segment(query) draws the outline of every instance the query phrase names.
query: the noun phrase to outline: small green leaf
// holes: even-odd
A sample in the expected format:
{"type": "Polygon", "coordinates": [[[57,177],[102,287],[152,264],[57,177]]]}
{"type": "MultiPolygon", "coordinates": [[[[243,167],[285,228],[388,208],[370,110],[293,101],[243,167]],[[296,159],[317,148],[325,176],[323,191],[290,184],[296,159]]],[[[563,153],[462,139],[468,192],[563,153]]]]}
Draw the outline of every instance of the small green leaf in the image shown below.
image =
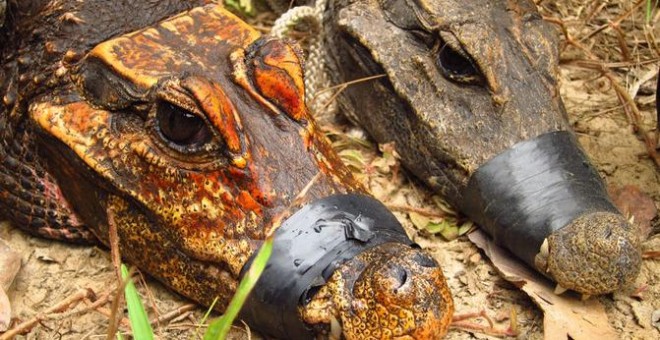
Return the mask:
{"type": "Polygon", "coordinates": [[[425,227],[426,230],[431,233],[434,234],[443,232],[447,226],[447,224],[443,221],[438,223],[433,222],[429,222],[425,227]]]}
{"type": "Polygon", "coordinates": [[[132,280],[129,276],[128,270],[124,264],[121,264],[121,269],[122,279],[127,281],[125,288],[125,296],[127,304],[129,318],[134,339],[139,340],[149,340],[153,339],[153,332],[143,305],[139,295],[132,280]]]}
{"type": "MultiPolygon", "coordinates": [[[[199,322],[200,325],[202,325],[206,324],[206,322],[210,314],[213,310],[219,298],[220,297],[216,296],[213,301],[212,303],[207,310],[203,317],[199,322]]],[[[195,330],[195,334],[197,338],[200,338],[200,336],[198,332],[199,328],[196,328],[195,330]]]]}
{"type": "MultiPolygon", "coordinates": [[[[435,221],[429,221],[424,229],[430,233],[435,234],[440,234],[444,238],[449,241],[456,239],[461,233],[461,229],[457,226],[453,220],[449,219],[443,219],[437,222],[435,221]]],[[[467,232],[471,227],[471,225],[466,227],[468,229],[463,231],[463,233],[467,232]]]]}
{"type": "Polygon", "coordinates": [[[254,16],[255,12],[252,0],[224,0],[224,4],[228,7],[241,14],[248,16],[254,16]]]}
{"type": "Polygon", "coordinates": [[[442,237],[449,241],[456,239],[459,235],[459,229],[457,226],[453,225],[447,225],[439,232],[442,237]]]}
{"type": "Polygon", "coordinates": [[[357,169],[361,169],[365,166],[365,162],[364,157],[359,151],[352,149],[348,149],[346,150],[341,150],[338,154],[344,163],[357,169]]]}
{"type": "Polygon", "coordinates": [[[220,297],[216,296],[213,301],[211,305],[207,310],[205,314],[200,322],[200,324],[204,324],[208,318],[208,317],[212,311],[217,302],[219,298],[220,297]]]}
{"type": "Polygon", "coordinates": [[[251,290],[253,289],[264,269],[272,252],[273,239],[270,236],[264,243],[255,258],[250,268],[241,281],[238,288],[226,310],[224,315],[212,321],[204,335],[203,340],[221,340],[225,339],[236,317],[240,311],[251,290]]]}
{"type": "Polygon", "coordinates": [[[429,218],[418,213],[414,212],[409,212],[408,215],[411,221],[416,228],[421,230],[426,229],[428,229],[428,226],[431,222],[429,218]]]}

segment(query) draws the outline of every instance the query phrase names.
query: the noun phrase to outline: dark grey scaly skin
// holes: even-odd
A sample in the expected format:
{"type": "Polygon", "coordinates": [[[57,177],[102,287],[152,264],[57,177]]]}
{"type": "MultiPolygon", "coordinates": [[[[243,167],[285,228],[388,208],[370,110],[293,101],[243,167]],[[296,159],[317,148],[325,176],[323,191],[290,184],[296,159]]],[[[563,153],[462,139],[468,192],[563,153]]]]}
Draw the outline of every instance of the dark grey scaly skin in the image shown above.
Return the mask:
{"type": "Polygon", "coordinates": [[[279,316],[257,307],[250,328],[268,335],[289,339],[306,339],[329,330],[342,332],[345,339],[360,339],[368,332],[423,338],[438,338],[447,332],[453,314],[453,303],[440,266],[420,249],[411,246],[394,216],[371,198],[331,148],[305,107],[302,55],[298,47],[287,41],[266,37],[215,2],[200,0],[143,0],[139,1],[75,0],[9,0],[5,24],[0,30],[0,217],[11,220],[15,226],[37,235],[74,242],[110,245],[111,230],[115,229],[122,258],[186,297],[222,312],[233,296],[248,260],[268,236],[302,206],[338,195],[324,221],[308,210],[299,221],[296,238],[308,233],[316,248],[291,247],[303,253],[279,266],[296,274],[315,273],[293,287],[277,285],[274,290],[257,287],[256,291],[275,296],[273,305],[279,316]],[[387,239],[387,248],[374,247],[375,233],[359,226],[363,214],[347,215],[350,207],[361,210],[366,201],[382,208],[369,222],[380,223],[382,217],[394,222],[386,233],[397,233],[401,237],[387,239]],[[336,229],[334,246],[313,228],[325,228],[324,222],[336,229]],[[393,249],[403,251],[408,255],[392,263],[393,249]],[[314,299],[321,280],[329,293],[314,299]],[[323,305],[307,309],[308,299],[323,300],[323,305]],[[356,314],[344,301],[356,302],[361,312],[356,314]],[[365,294],[353,294],[352,286],[359,286],[365,294]],[[350,203],[346,209],[337,209],[339,203],[350,203]],[[284,304],[277,298],[288,295],[284,304]],[[378,321],[389,320],[386,328],[378,321]]]}
{"type": "MultiPolygon", "coordinates": [[[[543,21],[532,1],[422,0],[329,0],[323,25],[325,44],[326,65],[334,85],[374,75],[385,74],[385,78],[352,84],[338,98],[340,111],[365,129],[379,143],[393,142],[404,165],[454,206],[461,207],[471,175],[491,159],[517,144],[551,132],[570,130],[557,82],[558,66],[558,33],[551,24],[543,21]]],[[[598,213],[594,211],[583,215],[548,236],[535,259],[528,262],[566,288],[588,295],[608,293],[630,285],[640,271],[641,259],[635,230],[619,212],[598,213]]],[[[515,249],[517,244],[503,244],[510,249],[515,249]]]]}

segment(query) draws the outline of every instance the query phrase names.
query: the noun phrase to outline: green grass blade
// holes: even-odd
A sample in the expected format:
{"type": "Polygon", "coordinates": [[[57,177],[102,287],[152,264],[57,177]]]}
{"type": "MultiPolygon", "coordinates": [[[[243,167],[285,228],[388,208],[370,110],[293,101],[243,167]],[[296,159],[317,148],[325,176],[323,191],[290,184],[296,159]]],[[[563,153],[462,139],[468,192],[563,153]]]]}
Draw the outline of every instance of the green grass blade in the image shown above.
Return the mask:
{"type": "Polygon", "coordinates": [[[200,323],[200,324],[204,324],[205,323],[217,302],[219,298],[220,297],[216,296],[211,305],[207,310],[202,319],[200,323]]]}
{"type": "Polygon", "coordinates": [[[256,14],[254,6],[252,0],[224,0],[224,4],[228,7],[243,15],[252,17],[256,14]]]}
{"type": "Polygon", "coordinates": [[[647,0],[646,3],[646,24],[649,24],[651,19],[652,9],[652,0],[647,0]]]}
{"type": "MultiPolygon", "coordinates": [[[[199,325],[203,325],[207,323],[206,322],[210,314],[213,310],[219,298],[220,297],[216,296],[213,301],[212,303],[209,307],[201,320],[200,322],[199,320],[199,325]]],[[[201,338],[201,336],[199,334],[199,327],[195,328],[195,334],[196,338],[201,338]]]]}
{"type": "Polygon", "coordinates": [[[646,24],[649,25],[653,16],[653,12],[655,7],[657,7],[660,0],[647,0],[646,3],[646,12],[645,10],[646,16],[646,24]]]}
{"type": "Polygon", "coordinates": [[[212,321],[204,335],[204,340],[224,340],[226,337],[236,317],[240,311],[251,290],[252,290],[264,269],[272,251],[273,240],[272,237],[266,240],[260,249],[247,273],[241,281],[237,290],[226,310],[224,315],[212,321]]]}
{"type": "Polygon", "coordinates": [[[139,340],[153,340],[153,332],[147,316],[147,314],[133,282],[129,276],[128,270],[124,264],[122,264],[121,269],[122,279],[127,281],[125,288],[125,297],[127,304],[129,318],[134,339],[139,340]]]}

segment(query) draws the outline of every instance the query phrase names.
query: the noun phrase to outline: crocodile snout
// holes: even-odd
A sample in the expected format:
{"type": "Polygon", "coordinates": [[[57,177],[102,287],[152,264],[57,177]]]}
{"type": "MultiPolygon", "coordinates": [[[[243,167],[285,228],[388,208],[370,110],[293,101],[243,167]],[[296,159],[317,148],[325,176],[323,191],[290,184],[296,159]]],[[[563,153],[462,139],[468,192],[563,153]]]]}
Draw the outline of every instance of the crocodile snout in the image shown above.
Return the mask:
{"type": "Polygon", "coordinates": [[[326,285],[305,308],[304,316],[307,322],[315,320],[327,305],[329,301],[336,312],[334,316],[344,337],[348,339],[407,337],[418,339],[436,339],[442,337],[447,331],[452,318],[454,307],[450,292],[438,263],[422,250],[398,243],[386,243],[365,251],[338,268],[326,285]]]}
{"type": "MultiPolygon", "coordinates": [[[[367,267],[360,273],[353,286],[353,298],[367,306],[376,305],[375,312],[367,313],[365,318],[354,318],[351,323],[341,320],[353,326],[353,330],[344,329],[345,334],[354,334],[356,339],[367,335],[366,331],[386,333],[390,332],[395,336],[407,335],[417,339],[440,338],[446,333],[453,313],[453,303],[441,269],[438,263],[422,250],[398,244],[385,244],[367,252],[363,257],[369,259],[367,267]],[[371,314],[377,315],[377,320],[388,320],[385,327],[380,321],[374,322],[374,318],[371,314]],[[360,321],[365,324],[365,331],[361,328],[360,321]]],[[[355,314],[360,315],[359,311],[355,314]]]]}
{"type": "Polygon", "coordinates": [[[598,295],[612,292],[631,285],[639,273],[641,265],[641,256],[638,250],[638,237],[634,234],[635,230],[621,214],[599,212],[580,216],[563,228],[555,232],[548,237],[548,249],[545,270],[562,288],[573,290],[586,295],[598,295]]]}

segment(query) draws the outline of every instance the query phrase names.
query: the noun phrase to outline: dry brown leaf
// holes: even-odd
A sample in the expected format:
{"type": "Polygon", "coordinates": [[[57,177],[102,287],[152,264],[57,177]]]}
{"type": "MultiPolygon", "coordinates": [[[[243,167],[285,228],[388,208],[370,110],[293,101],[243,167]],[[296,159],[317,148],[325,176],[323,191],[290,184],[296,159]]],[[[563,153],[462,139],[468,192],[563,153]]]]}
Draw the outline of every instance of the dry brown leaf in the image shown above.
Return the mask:
{"type": "Polygon", "coordinates": [[[639,226],[642,240],[647,239],[652,230],[651,221],[658,213],[657,209],[653,200],[649,195],[643,192],[636,185],[626,185],[621,187],[613,186],[609,186],[608,189],[614,203],[621,212],[626,216],[634,216],[634,223],[639,226]]]}
{"type": "Polygon", "coordinates": [[[409,217],[414,226],[419,230],[424,230],[431,221],[432,220],[428,217],[423,215],[416,212],[410,212],[408,214],[409,217]]]}
{"type": "Polygon", "coordinates": [[[560,339],[564,340],[569,337],[578,340],[609,339],[618,339],[617,333],[609,323],[603,305],[597,300],[592,298],[586,301],[582,301],[574,296],[566,295],[559,296],[554,293],[554,286],[551,282],[516,259],[507,251],[495,245],[487,235],[482,230],[476,230],[468,235],[469,239],[478,247],[484,251],[503,278],[521,288],[541,309],[544,313],[544,339],[560,339]]]}
{"type": "Polygon", "coordinates": [[[11,249],[7,243],[4,240],[0,239],[0,332],[3,332],[7,330],[11,321],[11,307],[6,292],[8,290],[20,268],[21,264],[21,258],[19,254],[11,249]]]}

